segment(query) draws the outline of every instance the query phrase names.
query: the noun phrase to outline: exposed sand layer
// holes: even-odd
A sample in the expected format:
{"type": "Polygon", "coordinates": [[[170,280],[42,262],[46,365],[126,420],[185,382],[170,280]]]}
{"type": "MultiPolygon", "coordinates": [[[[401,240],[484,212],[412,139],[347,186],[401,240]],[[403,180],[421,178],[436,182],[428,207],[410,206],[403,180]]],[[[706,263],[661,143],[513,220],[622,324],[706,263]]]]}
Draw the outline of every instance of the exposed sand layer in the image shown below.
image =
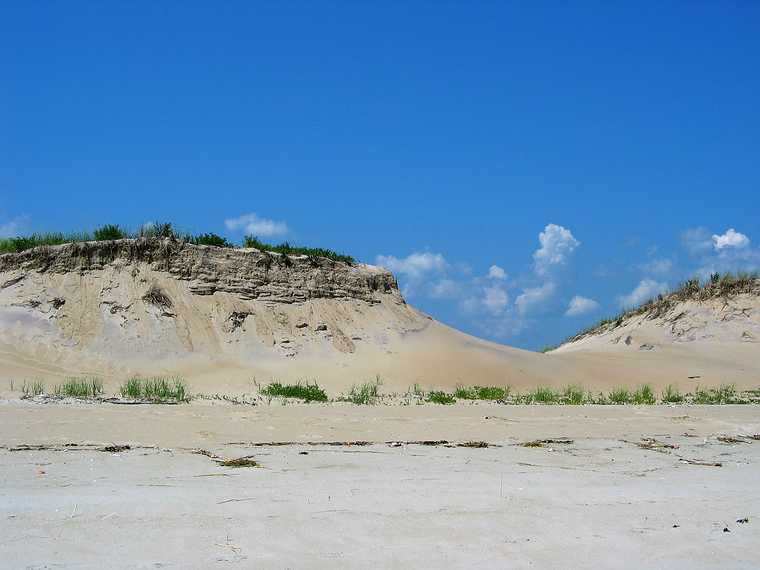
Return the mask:
{"type": "Polygon", "coordinates": [[[760,495],[756,492],[760,442],[747,437],[760,432],[759,408],[748,406],[611,407],[503,406],[492,405],[383,407],[329,406],[241,407],[205,404],[174,406],[41,405],[7,400],[0,405],[0,558],[4,567],[116,568],[193,568],[226,567],[286,568],[531,567],[554,568],[755,568],[760,552],[760,495]],[[492,446],[479,448],[383,442],[443,439],[488,442],[492,446]],[[260,468],[221,467],[215,459],[252,456],[260,468]],[[274,442],[357,442],[382,442],[369,445],[270,445],[274,442]],[[539,447],[524,447],[519,444],[540,439],[559,440],[539,447]],[[130,444],[129,450],[98,450],[113,444],[130,444]]]}
{"type": "Polygon", "coordinates": [[[684,303],[660,318],[634,317],[612,331],[589,336],[545,355],[480,340],[445,326],[406,304],[392,275],[382,268],[333,262],[327,259],[270,254],[256,250],[227,250],[160,240],[126,240],[65,245],[0,256],[0,394],[8,381],[45,380],[52,386],[66,376],[98,375],[104,380],[106,391],[112,392],[132,374],[184,376],[193,392],[238,394],[251,391],[253,382],[316,380],[333,396],[346,391],[351,385],[381,377],[385,392],[403,392],[417,382],[424,388],[452,389],[457,385],[510,385],[517,391],[543,385],[558,387],[576,383],[595,391],[650,382],[656,390],[673,383],[683,390],[734,382],[739,389],[760,387],[760,297],[747,295],[701,303],[684,303]]]}

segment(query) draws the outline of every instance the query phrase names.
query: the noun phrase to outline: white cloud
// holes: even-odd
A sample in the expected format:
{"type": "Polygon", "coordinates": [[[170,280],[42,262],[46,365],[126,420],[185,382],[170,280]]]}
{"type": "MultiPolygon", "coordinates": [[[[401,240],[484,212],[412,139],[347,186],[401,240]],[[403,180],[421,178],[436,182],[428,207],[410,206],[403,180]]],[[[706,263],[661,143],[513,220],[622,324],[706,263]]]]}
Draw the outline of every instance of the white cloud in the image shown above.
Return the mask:
{"type": "Polygon", "coordinates": [[[16,217],[5,223],[0,225],[0,238],[15,237],[19,235],[27,224],[29,218],[23,217],[16,217]]]}
{"type": "Polygon", "coordinates": [[[672,260],[665,258],[660,259],[655,259],[649,262],[639,265],[640,269],[646,273],[656,275],[666,275],[670,273],[673,268],[673,264],[672,260]]]}
{"type": "Polygon", "coordinates": [[[712,234],[712,240],[714,248],[717,251],[727,248],[736,248],[738,249],[747,247],[751,240],[745,235],[736,231],[732,228],[730,228],[722,235],[712,234]]]}
{"type": "Polygon", "coordinates": [[[534,252],[535,267],[537,274],[545,274],[551,267],[565,264],[568,258],[576,248],[580,245],[579,241],[575,239],[570,230],[555,224],[548,224],[543,231],[539,234],[540,248],[534,252]]]}
{"type": "Polygon", "coordinates": [[[376,258],[376,264],[384,267],[395,273],[402,274],[412,279],[420,279],[426,275],[432,273],[439,273],[445,271],[448,265],[443,255],[438,253],[422,252],[415,252],[404,258],[399,259],[394,256],[378,255],[376,258]]]}
{"type": "Polygon", "coordinates": [[[494,315],[498,315],[504,312],[509,302],[509,296],[504,287],[498,284],[484,288],[484,293],[483,304],[487,311],[494,315]]]}
{"type": "Polygon", "coordinates": [[[235,231],[243,231],[247,234],[259,237],[268,237],[283,236],[289,232],[287,224],[282,221],[276,221],[260,217],[255,213],[248,213],[235,218],[225,220],[225,225],[228,230],[235,231]]]}
{"type": "Polygon", "coordinates": [[[489,269],[488,276],[489,278],[498,280],[502,280],[506,279],[507,275],[504,269],[496,265],[492,265],[489,269]]]}
{"type": "Polygon", "coordinates": [[[652,298],[659,294],[665,293],[668,288],[667,283],[657,281],[650,279],[643,279],[630,293],[619,298],[619,302],[622,307],[635,307],[652,298]]]}
{"type": "Polygon", "coordinates": [[[571,300],[565,313],[566,316],[578,316],[593,312],[599,309],[600,306],[598,302],[592,299],[576,295],[571,300]]]}
{"type": "Polygon", "coordinates": [[[446,299],[450,299],[458,297],[461,291],[461,284],[451,279],[444,278],[439,280],[431,286],[430,295],[435,298],[446,299]]]}
{"type": "Polygon", "coordinates": [[[686,230],[681,235],[681,240],[682,244],[689,253],[694,256],[699,256],[709,252],[713,249],[713,243],[711,239],[709,231],[703,227],[698,227],[686,230]]]}
{"type": "Polygon", "coordinates": [[[548,282],[538,287],[525,289],[523,293],[516,298],[515,303],[518,313],[524,315],[532,311],[550,298],[554,293],[557,285],[553,282],[548,282]]]}

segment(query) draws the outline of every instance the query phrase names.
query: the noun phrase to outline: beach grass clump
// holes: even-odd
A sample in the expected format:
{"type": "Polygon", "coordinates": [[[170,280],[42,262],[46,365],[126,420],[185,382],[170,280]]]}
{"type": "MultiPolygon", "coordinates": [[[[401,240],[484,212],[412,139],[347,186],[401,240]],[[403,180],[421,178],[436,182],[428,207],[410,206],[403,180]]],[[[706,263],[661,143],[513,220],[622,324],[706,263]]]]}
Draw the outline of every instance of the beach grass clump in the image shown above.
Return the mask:
{"type": "Polygon", "coordinates": [[[647,384],[643,384],[633,393],[632,398],[634,404],[641,405],[652,405],[656,403],[656,398],[652,389],[650,385],[647,384]]]}
{"type": "Polygon", "coordinates": [[[661,395],[661,401],[664,403],[682,403],[685,399],[678,389],[678,388],[671,384],[668,384],[666,388],[662,390],[661,395]]]}
{"type": "Polygon", "coordinates": [[[744,401],[737,393],[736,388],[734,384],[722,384],[717,388],[705,389],[697,387],[691,398],[692,402],[696,404],[708,404],[713,405],[743,403],[744,401]]]}
{"type": "Polygon", "coordinates": [[[324,402],[328,400],[326,392],[315,382],[311,383],[305,382],[306,383],[299,382],[295,384],[283,384],[279,382],[273,382],[260,390],[262,394],[269,397],[276,397],[292,399],[299,399],[308,402],[324,402]]]}
{"type": "Polygon", "coordinates": [[[132,377],[124,384],[120,388],[121,397],[140,400],[146,400],[157,403],[168,402],[186,402],[191,399],[183,379],[179,377],[151,377],[147,378],[137,377],[132,377]]]}
{"type": "Polygon", "coordinates": [[[553,389],[549,387],[543,387],[539,386],[525,396],[526,403],[554,404],[560,401],[560,395],[553,389]]]}
{"type": "Polygon", "coordinates": [[[50,246],[73,242],[92,241],[92,235],[87,232],[64,233],[60,232],[49,232],[45,233],[34,233],[30,235],[4,238],[0,239],[0,253],[15,253],[25,251],[40,246],[50,246]]]}
{"type": "Polygon", "coordinates": [[[619,387],[621,388],[616,388],[611,391],[608,398],[611,404],[622,405],[631,403],[632,399],[631,395],[628,389],[623,387],[619,387]]]}
{"type": "Polygon", "coordinates": [[[562,399],[563,403],[574,405],[581,405],[590,400],[590,397],[586,394],[581,386],[577,385],[569,385],[563,390],[562,399]]]}
{"type": "Polygon", "coordinates": [[[379,393],[379,388],[382,384],[380,377],[378,375],[375,381],[363,383],[361,384],[352,386],[346,398],[345,399],[357,405],[372,405],[376,403],[380,396],[379,393]]]}
{"type": "Polygon", "coordinates": [[[29,382],[24,381],[22,385],[22,399],[32,398],[44,394],[45,390],[45,386],[44,383],[38,380],[33,381],[29,382]]]}
{"type": "Polygon", "coordinates": [[[225,238],[214,233],[204,233],[202,234],[195,235],[190,238],[190,243],[197,245],[204,245],[227,248],[232,248],[235,246],[225,238]]]}
{"type": "Polygon", "coordinates": [[[94,230],[93,236],[96,241],[104,241],[124,239],[131,237],[128,231],[115,224],[107,224],[94,230]]]}
{"type": "Polygon", "coordinates": [[[101,380],[95,377],[71,377],[65,379],[62,384],[55,387],[55,396],[69,397],[83,399],[95,398],[103,394],[103,385],[101,380]]]}
{"type": "Polygon", "coordinates": [[[508,397],[510,393],[510,387],[484,386],[475,386],[471,387],[457,386],[453,394],[456,399],[481,400],[502,400],[508,397]]]}
{"type": "Polygon", "coordinates": [[[455,403],[456,399],[453,395],[443,391],[430,391],[427,395],[427,401],[433,403],[445,405],[450,405],[455,403]]]}
{"type": "Polygon", "coordinates": [[[243,247],[248,248],[254,248],[264,252],[272,252],[286,255],[304,255],[315,258],[322,257],[352,265],[356,262],[352,256],[341,254],[329,249],[297,246],[292,245],[287,241],[280,244],[269,244],[260,240],[255,236],[249,235],[244,238],[243,247]]]}

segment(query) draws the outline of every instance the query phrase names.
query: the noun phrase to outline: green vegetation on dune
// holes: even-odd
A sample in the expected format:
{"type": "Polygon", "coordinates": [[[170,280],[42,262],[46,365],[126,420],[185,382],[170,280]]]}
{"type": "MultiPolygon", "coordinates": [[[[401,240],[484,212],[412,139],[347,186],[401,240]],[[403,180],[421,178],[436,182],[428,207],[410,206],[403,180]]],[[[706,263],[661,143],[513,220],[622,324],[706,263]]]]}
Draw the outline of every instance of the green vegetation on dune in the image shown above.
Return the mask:
{"type": "MultiPolygon", "coordinates": [[[[226,248],[233,248],[237,246],[225,238],[214,233],[192,234],[178,230],[171,222],[154,222],[144,225],[137,231],[133,232],[115,224],[107,224],[97,228],[92,232],[78,232],[66,233],[60,232],[34,233],[24,236],[0,238],[0,253],[19,253],[40,246],[48,246],[95,241],[109,241],[123,239],[150,238],[167,238],[196,245],[203,245],[226,248]]],[[[304,255],[315,258],[320,257],[355,265],[356,261],[352,256],[341,254],[329,249],[295,246],[286,242],[279,244],[268,244],[253,236],[245,236],[241,247],[258,249],[265,252],[272,252],[287,255],[304,255]]]]}
{"type": "Polygon", "coordinates": [[[329,399],[326,393],[316,382],[310,383],[283,384],[279,382],[273,382],[260,390],[263,395],[270,397],[276,397],[298,399],[308,402],[325,402],[329,399]]]}
{"type": "Polygon", "coordinates": [[[690,300],[697,301],[705,301],[717,298],[725,298],[740,294],[760,294],[760,275],[756,272],[741,272],[737,273],[714,273],[705,282],[695,277],[680,284],[677,288],[670,292],[648,300],[637,307],[627,308],[616,315],[604,318],[563,341],[559,345],[542,348],[541,352],[549,352],[565,344],[579,340],[587,336],[612,330],[620,326],[629,318],[642,315],[650,319],[664,315],[678,303],[690,300]]]}
{"type": "Polygon", "coordinates": [[[286,242],[277,245],[265,243],[254,236],[249,235],[244,238],[243,246],[247,248],[254,248],[263,251],[271,252],[288,255],[305,255],[311,257],[322,257],[341,262],[351,264],[355,264],[355,259],[351,256],[335,252],[329,249],[294,246],[286,242]]]}
{"type": "Polygon", "coordinates": [[[103,385],[101,380],[97,378],[66,378],[62,384],[56,386],[55,391],[56,396],[68,397],[84,399],[91,398],[95,398],[103,394],[103,385]]]}
{"type": "Polygon", "coordinates": [[[121,397],[139,400],[145,400],[153,402],[186,402],[190,400],[190,396],[187,390],[184,380],[178,377],[153,377],[149,378],[133,377],[120,387],[121,397]]]}

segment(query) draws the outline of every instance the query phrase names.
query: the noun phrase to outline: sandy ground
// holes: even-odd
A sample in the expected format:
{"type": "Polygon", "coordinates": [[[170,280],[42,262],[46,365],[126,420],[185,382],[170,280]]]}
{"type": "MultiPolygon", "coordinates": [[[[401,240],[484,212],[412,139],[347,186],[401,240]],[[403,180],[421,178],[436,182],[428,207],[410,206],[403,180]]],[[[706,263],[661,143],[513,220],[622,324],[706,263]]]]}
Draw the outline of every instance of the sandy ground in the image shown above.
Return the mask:
{"type": "Polygon", "coordinates": [[[735,443],[718,437],[760,434],[760,408],[751,406],[604,407],[464,405],[359,407],[350,405],[233,406],[202,402],[181,406],[122,406],[97,404],[38,404],[9,400],[0,402],[0,567],[65,568],[197,568],[220,567],[290,568],[525,567],[550,568],[756,568],[760,553],[760,495],[757,491],[760,442],[745,436],[735,443]],[[234,458],[253,455],[260,468],[231,468],[218,465],[214,457],[234,458]],[[521,442],[550,438],[570,438],[572,442],[522,448],[521,442]],[[644,450],[637,445],[645,437],[670,446],[644,450]],[[401,443],[421,440],[449,440],[449,446],[401,443]],[[465,441],[488,441],[487,448],[455,447],[465,441]],[[112,443],[132,446],[123,452],[100,450],[112,443]],[[370,445],[326,445],[326,443],[368,441],[370,445]]]}

